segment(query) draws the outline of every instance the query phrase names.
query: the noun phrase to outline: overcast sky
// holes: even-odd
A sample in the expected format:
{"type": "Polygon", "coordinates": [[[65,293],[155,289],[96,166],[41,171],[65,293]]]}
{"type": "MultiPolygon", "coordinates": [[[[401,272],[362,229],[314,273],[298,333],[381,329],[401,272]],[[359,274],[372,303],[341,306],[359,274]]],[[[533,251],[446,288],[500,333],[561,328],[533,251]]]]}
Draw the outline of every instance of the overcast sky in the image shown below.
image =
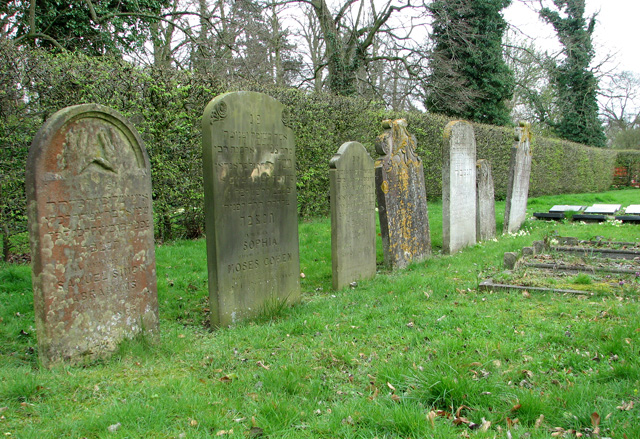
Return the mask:
{"type": "MultiPolygon", "coordinates": [[[[613,56],[612,62],[608,64],[607,69],[614,69],[618,71],[629,70],[640,74],[640,51],[638,47],[640,40],[640,0],[586,0],[586,17],[598,12],[597,21],[593,40],[596,51],[596,59],[600,61],[609,54],[613,56]]],[[[520,29],[527,35],[536,39],[536,45],[544,49],[552,50],[559,48],[555,32],[551,26],[539,20],[537,14],[531,7],[539,8],[539,2],[514,0],[512,5],[505,11],[505,18],[512,25],[520,29]]]]}

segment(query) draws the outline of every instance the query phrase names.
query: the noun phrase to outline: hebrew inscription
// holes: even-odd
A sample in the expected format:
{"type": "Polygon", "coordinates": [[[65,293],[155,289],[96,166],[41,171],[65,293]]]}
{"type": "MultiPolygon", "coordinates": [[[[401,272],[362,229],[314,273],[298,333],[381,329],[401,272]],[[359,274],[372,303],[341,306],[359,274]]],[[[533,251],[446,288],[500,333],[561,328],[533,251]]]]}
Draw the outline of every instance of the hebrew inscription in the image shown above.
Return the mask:
{"type": "Polygon", "coordinates": [[[151,335],[157,332],[158,318],[149,161],[138,134],[118,113],[105,107],[91,104],[69,107],[54,114],[38,132],[29,152],[26,176],[29,223],[33,260],[34,299],[39,348],[43,363],[50,364],[65,360],[72,362],[104,356],[114,351],[120,341],[144,331],[151,335]]]}
{"type": "Polygon", "coordinates": [[[258,314],[273,303],[296,301],[300,294],[294,142],[293,131],[284,125],[283,105],[266,95],[252,92],[236,92],[222,95],[212,100],[205,110],[203,121],[203,163],[211,322],[213,326],[226,326],[258,314]]]}

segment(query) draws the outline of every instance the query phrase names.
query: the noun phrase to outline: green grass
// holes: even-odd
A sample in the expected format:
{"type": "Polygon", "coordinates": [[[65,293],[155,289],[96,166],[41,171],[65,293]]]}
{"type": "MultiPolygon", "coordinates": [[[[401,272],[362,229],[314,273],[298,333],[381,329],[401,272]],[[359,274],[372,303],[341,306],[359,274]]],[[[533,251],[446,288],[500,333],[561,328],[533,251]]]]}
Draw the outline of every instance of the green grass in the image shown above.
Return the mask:
{"type": "MultiPolygon", "coordinates": [[[[300,223],[303,301],[291,308],[269,307],[258,319],[214,332],[208,329],[207,277],[204,241],[179,242],[157,246],[161,339],[155,346],[142,339],[124,342],[114,357],[86,366],[59,366],[48,371],[38,363],[29,267],[0,265],[0,435],[18,438],[174,438],[251,437],[249,433],[274,438],[450,438],[467,434],[472,438],[506,438],[509,424],[512,438],[549,438],[553,428],[574,429],[586,435],[591,429],[591,413],[600,414],[601,437],[639,438],[640,334],[638,291],[630,288],[623,296],[574,297],[551,294],[490,293],[477,291],[478,282],[488,273],[502,270],[502,255],[553,234],[588,239],[599,236],[619,241],[638,241],[640,227],[633,225],[561,223],[527,221],[522,233],[479,244],[452,256],[441,256],[441,207],[438,202],[428,204],[434,255],[426,261],[392,273],[380,265],[376,279],[360,282],[355,289],[331,290],[330,224],[326,218],[300,223]],[[487,431],[472,430],[441,415],[429,420],[430,411],[454,413],[459,409],[461,416],[477,424],[492,422],[487,431]],[[632,400],[635,405],[631,410],[618,409],[632,400]],[[108,427],[119,424],[119,428],[111,433],[108,427]],[[535,427],[542,414],[542,426],[535,427]]],[[[597,202],[639,203],[640,191],[624,191],[530,199],[530,212],[547,210],[554,204],[589,204],[597,202]]],[[[498,203],[500,223],[505,203],[498,203]]]]}

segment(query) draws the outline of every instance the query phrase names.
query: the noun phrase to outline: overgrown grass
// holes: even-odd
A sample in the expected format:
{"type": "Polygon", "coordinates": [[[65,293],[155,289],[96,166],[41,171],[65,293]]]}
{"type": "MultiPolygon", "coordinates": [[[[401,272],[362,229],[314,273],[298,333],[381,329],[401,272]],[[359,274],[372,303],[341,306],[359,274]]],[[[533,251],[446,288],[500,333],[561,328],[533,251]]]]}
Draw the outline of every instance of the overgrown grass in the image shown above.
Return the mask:
{"type": "MultiPolygon", "coordinates": [[[[282,438],[446,438],[506,438],[509,425],[512,438],[549,438],[554,427],[590,433],[592,412],[599,413],[601,437],[640,437],[639,409],[640,369],[640,333],[638,291],[630,288],[622,297],[603,294],[587,298],[549,294],[487,293],[477,291],[478,282],[488,272],[500,271],[503,252],[515,250],[552,234],[588,239],[598,236],[620,241],[638,241],[640,227],[633,225],[526,222],[523,232],[476,245],[453,256],[441,256],[441,204],[429,203],[434,256],[403,271],[390,272],[382,266],[376,278],[339,291],[331,291],[330,224],[326,218],[300,223],[303,300],[293,308],[270,307],[259,319],[215,332],[208,329],[207,277],[204,241],[178,242],[157,247],[161,340],[156,346],[143,339],[126,341],[112,358],[83,367],[59,366],[48,371],[38,364],[29,267],[0,265],[0,417],[0,433],[11,438],[117,438],[134,437],[157,438],[261,437],[282,438]],[[486,431],[472,430],[438,414],[453,413],[460,409],[459,415],[474,423],[492,422],[486,431]]],[[[625,191],[531,199],[529,212],[546,210],[554,204],[589,204],[597,202],[639,203],[640,191],[625,191]]],[[[500,202],[497,217],[501,220],[504,204],[500,202]]]]}

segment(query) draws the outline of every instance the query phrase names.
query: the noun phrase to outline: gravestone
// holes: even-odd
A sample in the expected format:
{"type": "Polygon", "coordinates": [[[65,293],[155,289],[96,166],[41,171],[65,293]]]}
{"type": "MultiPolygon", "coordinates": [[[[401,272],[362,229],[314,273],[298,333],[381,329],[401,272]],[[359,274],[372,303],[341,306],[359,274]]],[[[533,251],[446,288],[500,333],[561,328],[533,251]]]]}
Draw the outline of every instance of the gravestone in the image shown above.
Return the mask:
{"type": "Polygon", "coordinates": [[[581,211],[586,208],[586,206],[576,205],[554,205],[553,207],[549,209],[550,214],[551,213],[566,212],[577,212],[581,211]]]}
{"type": "Polygon", "coordinates": [[[483,241],[490,240],[496,237],[496,228],[495,207],[494,188],[491,165],[488,160],[481,159],[477,161],[477,194],[476,237],[477,241],[483,241]]]}
{"type": "Polygon", "coordinates": [[[453,254],[462,248],[476,243],[476,202],[476,143],[472,125],[464,121],[452,121],[445,128],[443,138],[442,196],[443,200],[443,252],[447,254],[453,254]]]}
{"type": "Polygon", "coordinates": [[[374,162],[369,155],[363,145],[357,142],[348,142],[341,146],[330,162],[330,177],[333,289],[339,289],[355,281],[373,277],[376,272],[376,235],[375,212],[375,181],[374,162]]]}
{"type": "Polygon", "coordinates": [[[203,163],[210,313],[211,326],[226,326],[247,318],[253,317],[289,302],[298,301],[300,294],[300,281],[294,142],[294,133],[289,126],[291,118],[282,104],[267,95],[253,92],[234,92],[221,95],[212,100],[205,109],[202,123],[203,139],[203,163]]]}
{"type": "Polygon", "coordinates": [[[33,272],[35,318],[40,356],[45,365],[66,361],[74,362],[106,356],[115,350],[119,342],[142,333],[155,336],[158,326],[158,311],[149,159],[139,135],[123,117],[113,110],[99,105],[89,104],[68,107],[55,113],[39,130],[29,150],[25,180],[26,186],[33,272]]]}
{"type": "Polygon", "coordinates": [[[515,143],[511,150],[511,155],[507,190],[507,194],[503,227],[503,233],[514,233],[518,231],[526,219],[526,214],[532,158],[530,143],[531,138],[530,123],[520,122],[520,126],[516,128],[515,143]]]}
{"type": "Polygon", "coordinates": [[[385,264],[393,268],[403,268],[413,261],[420,261],[427,257],[431,251],[426,194],[422,160],[415,154],[416,138],[408,133],[406,119],[383,121],[384,133],[377,138],[376,145],[377,152],[384,156],[376,160],[375,169],[376,190],[385,264]]]}
{"type": "Polygon", "coordinates": [[[625,214],[630,215],[640,215],[640,204],[636,204],[634,205],[629,205],[625,210],[625,214]]]}
{"type": "Polygon", "coordinates": [[[610,215],[614,214],[623,207],[619,204],[595,204],[586,208],[584,211],[585,214],[601,214],[605,215],[609,214],[610,215]]]}

